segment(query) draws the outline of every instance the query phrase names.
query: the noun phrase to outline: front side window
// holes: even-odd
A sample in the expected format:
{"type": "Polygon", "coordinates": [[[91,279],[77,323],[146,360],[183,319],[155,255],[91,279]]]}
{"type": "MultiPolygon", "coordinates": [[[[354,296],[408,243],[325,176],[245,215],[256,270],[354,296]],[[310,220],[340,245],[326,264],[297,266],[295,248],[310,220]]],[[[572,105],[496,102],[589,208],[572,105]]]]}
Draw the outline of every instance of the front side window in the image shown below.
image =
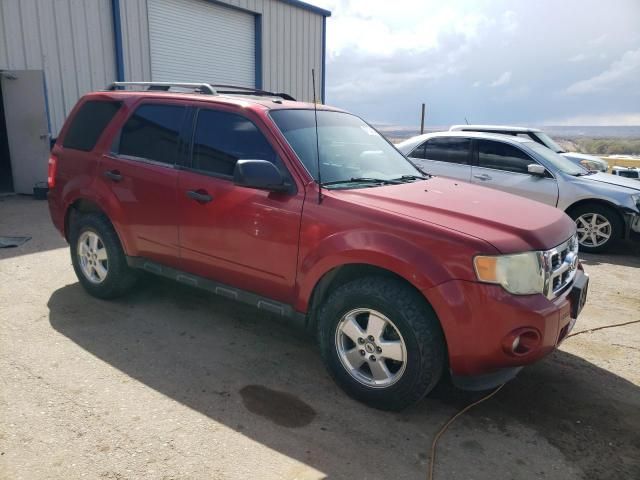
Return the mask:
{"type": "Polygon", "coordinates": [[[103,131],[115,115],[121,106],[121,102],[115,101],[97,101],[91,100],[85,102],[80,108],[73,118],[63,141],[63,147],[83,151],[91,151],[94,147],[103,131]]]}
{"type": "Polygon", "coordinates": [[[425,144],[424,158],[430,160],[467,165],[470,164],[469,158],[470,150],[470,140],[466,138],[435,138],[428,140],[425,144]]]}
{"type": "Polygon", "coordinates": [[[528,173],[528,165],[536,163],[531,157],[521,150],[511,145],[496,141],[482,140],[478,140],[478,165],[482,167],[518,173],[528,173]]]}
{"type": "Polygon", "coordinates": [[[182,106],[157,104],[144,104],[137,109],[126,122],[121,131],[118,153],[122,155],[150,160],[171,165],[177,164],[179,135],[186,109],[182,106]]]}
{"type": "Polygon", "coordinates": [[[267,160],[280,167],[276,153],[255,124],[243,116],[227,112],[211,110],[199,110],[194,137],[192,168],[204,172],[225,176],[232,176],[236,163],[239,159],[246,159],[267,160]]]}
{"type": "Polygon", "coordinates": [[[402,179],[418,177],[422,178],[422,173],[378,133],[361,119],[351,114],[324,110],[317,111],[317,137],[314,110],[283,109],[270,111],[271,117],[309,173],[318,182],[318,163],[321,169],[321,179],[324,185],[337,182],[342,184],[339,188],[359,188],[375,186],[402,179]]]}

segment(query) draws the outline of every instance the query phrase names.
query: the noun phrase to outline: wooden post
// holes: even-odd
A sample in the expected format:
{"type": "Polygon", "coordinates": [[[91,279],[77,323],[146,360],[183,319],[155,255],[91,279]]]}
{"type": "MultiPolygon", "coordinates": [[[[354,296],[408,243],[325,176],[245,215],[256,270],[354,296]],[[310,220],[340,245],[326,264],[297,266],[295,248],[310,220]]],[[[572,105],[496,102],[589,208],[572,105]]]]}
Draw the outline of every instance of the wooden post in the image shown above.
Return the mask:
{"type": "Polygon", "coordinates": [[[424,133],[424,129],[425,111],[425,103],[422,103],[421,121],[420,134],[422,134],[424,133]]]}

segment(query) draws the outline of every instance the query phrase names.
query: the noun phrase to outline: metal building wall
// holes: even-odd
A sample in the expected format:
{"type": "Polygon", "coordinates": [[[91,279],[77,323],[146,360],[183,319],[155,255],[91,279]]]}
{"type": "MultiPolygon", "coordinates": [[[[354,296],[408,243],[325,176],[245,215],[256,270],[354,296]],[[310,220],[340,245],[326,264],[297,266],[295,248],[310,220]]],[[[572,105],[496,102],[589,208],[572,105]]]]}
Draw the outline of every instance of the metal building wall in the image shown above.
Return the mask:
{"type": "MultiPolygon", "coordinates": [[[[313,97],[311,73],[312,67],[316,72],[316,97],[321,100],[321,93],[323,70],[323,36],[324,16],[282,0],[215,0],[219,4],[223,3],[260,15],[262,36],[260,44],[262,51],[262,87],[268,90],[289,93],[299,100],[311,101],[313,97]]],[[[124,76],[126,80],[152,81],[148,29],[147,0],[120,0],[124,76]]]]}
{"type": "Polygon", "coordinates": [[[81,95],[88,91],[102,88],[116,78],[115,53],[111,4],[109,0],[5,0],[0,0],[0,70],[44,70],[45,75],[51,133],[56,136],[65,118],[81,95]]]}

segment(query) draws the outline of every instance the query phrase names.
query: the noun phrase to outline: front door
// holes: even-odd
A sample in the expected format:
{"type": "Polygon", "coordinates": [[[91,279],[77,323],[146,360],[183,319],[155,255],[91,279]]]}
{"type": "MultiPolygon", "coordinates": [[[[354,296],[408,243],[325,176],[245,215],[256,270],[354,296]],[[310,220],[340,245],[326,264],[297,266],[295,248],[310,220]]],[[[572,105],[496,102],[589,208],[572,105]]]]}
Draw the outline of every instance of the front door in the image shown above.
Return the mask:
{"type": "Polygon", "coordinates": [[[177,199],[180,215],[179,232],[183,270],[286,303],[292,303],[296,272],[298,239],[303,201],[303,192],[294,193],[270,192],[236,186],[231,179],[237,159],[258,159],[271,161],[286,173],[278,154],[255,124],[244,116],[229,111],[202,109],[197,114],[191,159],[187,166],[179,172],[177,199]]]}
{"type": "MultiPolygon", "coordinates": [[[[10,158],[11,170],[13,177],[13,187],[16,193],[32,194],[34,184],[47,181],[47,165],[50,146],[43,72],[39,70],[21,70],[17,71],[1,71],[0,76],[3,103],[10,158]]],[[[9,168],[4,168],[0,175],[9,175],[9,168]]]]}
{"type": "Polygon", "coordinates": [[[471,142],[468,138],[460,137],[435,137],[428,140],[413,151],[410,156],[426,173],[438,176],[443,176],[465,181],[470,181],[471,173],[471,142]]]}
{"type": "Polygon", "coordinates": [[[533,175],[528,172],[528,165],[539,163],[522,150],[512,145],[503,142],[491,140],[477,140],[477,165],[472,166],[472,181],[477,184],[493,188],[521,196],[556,207],[558,199],[558,188],[557,181],[551,176],[543,176],[533,175]]]}

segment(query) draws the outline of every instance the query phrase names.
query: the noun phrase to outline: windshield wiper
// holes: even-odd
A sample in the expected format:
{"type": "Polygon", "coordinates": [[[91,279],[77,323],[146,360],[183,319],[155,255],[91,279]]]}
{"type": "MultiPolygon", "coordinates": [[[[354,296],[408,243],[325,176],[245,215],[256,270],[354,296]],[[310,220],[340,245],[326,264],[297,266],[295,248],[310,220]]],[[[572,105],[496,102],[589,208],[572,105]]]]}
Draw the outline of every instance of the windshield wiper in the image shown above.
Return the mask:
{"type": "Polygon", "coordinates": [[[423,176],[411,175],[403,175],[399,177],[392,180],[401,181],[407,181],[424,180],[432,177],[431,176],[427,174],[423,176]]]}
{"type": "Polygon", "coordinates": [[[340,180],[322,183],[322,186],[327,186],[343,184],[348,183],[367,183],[384,184],[382,185],[389,184],[400,184],[404,182],[393,180],[389,180],[373,178],[365,177],[355,177],[353,178],[340,180]]]}
{"type": "Polygon", "coordinates": [[[579,177],[580,176],[585,176],[592,175],[599,172],[593,171],[588,171],[584,172],[581,172],[574,175],[575,176],[579,177]]]}

